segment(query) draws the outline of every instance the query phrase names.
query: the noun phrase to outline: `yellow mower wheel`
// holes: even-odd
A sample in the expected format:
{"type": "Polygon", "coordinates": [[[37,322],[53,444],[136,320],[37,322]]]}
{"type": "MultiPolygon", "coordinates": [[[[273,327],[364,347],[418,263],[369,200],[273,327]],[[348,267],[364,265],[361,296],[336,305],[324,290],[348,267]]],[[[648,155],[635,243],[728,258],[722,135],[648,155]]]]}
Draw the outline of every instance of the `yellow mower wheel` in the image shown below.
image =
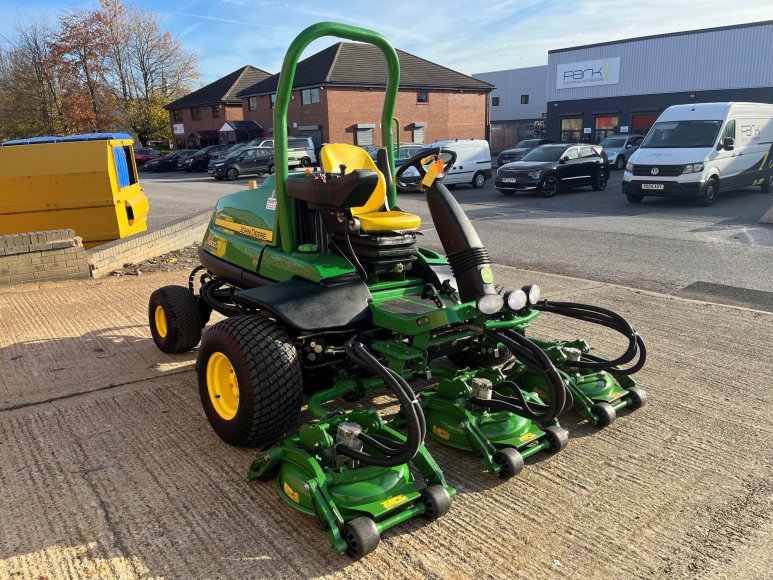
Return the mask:
{"type": "Polygon", "coordinates": [[[214,409],[223,420],[231,420],[236,416],[239,404],[239,392],[238,381],[233,365],[226,355],[220,352],[213,352],[207,363],[206,378],[210,401],[214,409]]]}
{"type": "Polygon", "coordinates": [[[148,315],[151,334],[156,346],[163,352],[172,354],[188,352],[198,344],[201,338],[202,316],[196,296],[187,287],[171,285],[160,288],[153,292],[149,300],[148,315]]]}

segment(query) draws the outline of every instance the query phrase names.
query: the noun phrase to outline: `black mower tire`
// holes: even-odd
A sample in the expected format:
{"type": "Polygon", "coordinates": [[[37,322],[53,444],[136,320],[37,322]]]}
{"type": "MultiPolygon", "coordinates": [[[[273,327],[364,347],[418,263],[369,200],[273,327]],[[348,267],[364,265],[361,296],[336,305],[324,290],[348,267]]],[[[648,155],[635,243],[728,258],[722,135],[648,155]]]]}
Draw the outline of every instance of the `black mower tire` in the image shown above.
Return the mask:
{"type": "Polygon", "coordinates": [[[593,177],[591,183],[592,189],[595,191],[602,191],[606,189],[608,182],[609,176],[605,168],[600,168],[593,177]]]}
{"type": "Polygon", "coordinates": [[[377,548],[380,541],[380,536],[375,522],[370,518],[365,516],[361,516],[352,520],[344,525],[341,530],[341,535],[347,545],[346,554],[351,557],[357,560],[372,552],[377,548]]]}
{"type": "Polygon", "coordinates": [[[709,207],[714,203],[719,193],[719,185],[716,177],[711,177],[706,183],[698,199],[698,205],[702,207],[709,207]]]}
{"type": "Polygon", "coordinates": [[[539,187],[539,191],[541,196],[547,198],[553,197],[560,189],[560,183],[557,176],[553,174],[548,174],[550,175],[546,176],[542,183],[539,187]]]}
{"type": "Polygon", "coordinates": [[[200,342],[202,333],[202,326],[201,312],[196,297],[188,288],[176,285],[160,287],[152,293],[149,302],[148,312],[151,334],[155,344],[163,352],[170,354],[176,354],[189,352],[200,342]],[[164,328],[159,328],[159,324],[163,321],[164,328]]]}
{"type": "Polygon", "coordinates": [[[637,410],[645,405],[647,401],[647,397],[646,392],[644,389],[637,387],[633,387],[628,389],[629,397],[631,404],[630,406],[632,410],[637,410]]]}
{"type": "Polygon", "coordinates": [[[301,408],[303,381],[300,357],[285,330],[275,322],[257,315],[233,316],[212,326],[203,337],[196,365],[200,398],[207,418],[215,433],[228,444],[240,447],[266,446],[274,442],[294,427],[301,408]],[[215,354],[224,355],[234,374],[238,387],[235,414],[228,418],[216,409],[213,402],[225,391],[222,386],[208,383],[208,368],[215,354]]]}
{"type": "Polygon", "coordinates": [[[421,497],[426,509],[424,514],[427,519],[434,520],[446,515],[450,509],[452,501],[451,497],[447,490],[441,485],[432,485],[420,490],[421,497]]]}
{"type": "Polygon", "coordinates": [[[524,466],[524,461],[522,455],[514,448],[509,447],[501,449],[494,454],[493,459],[502,468],[498,474],[501,479],[507,480],[519,474],[522,470],[524,466]]]}
{"type": "Polygon", "coordinates": [[[606,402],[596,402],[591,408],[591,412],[596,419],[595,426],[601,428],[607,427],[616,420],[616,412],[613,406],[606,402]]]}
{"type": "Polygon", "coordinates": [[[557,426],[550,426],[544,429],[548,439],[550,446],[548,450],[549,453],[554,454],[559,452],[565,449],[569,441],[568,432],[562,428],[557,426]]]}
{"type": "Polygon", "coordinates": [[[630,194],[626,194],[627,201],[632,204],[638,204],[642,202],[644,198],[644,196],[640,194],[634,194],[628,193],[630,194]]]}
{"type": "Polygon", "coordinates": [[[500,366],[512,358],[512,354],[506,349],[499,349],[499,354],[487,353],[481,353],[475,350],[467,350],[448,355],[447,358],[456,365],[462,368],[467,367],[471,369],[475,369],[481,367],[500,366]]]}

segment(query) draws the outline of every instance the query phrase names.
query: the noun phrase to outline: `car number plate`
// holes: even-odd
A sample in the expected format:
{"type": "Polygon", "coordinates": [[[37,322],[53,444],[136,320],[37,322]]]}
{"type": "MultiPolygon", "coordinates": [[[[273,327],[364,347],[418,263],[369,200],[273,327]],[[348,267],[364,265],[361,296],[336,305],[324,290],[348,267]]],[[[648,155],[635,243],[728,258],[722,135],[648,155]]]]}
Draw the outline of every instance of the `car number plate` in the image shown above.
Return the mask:
{"type": "Polygon", "coordinates": [[[504,177],[500,180],[504,183],[515,183],[517,182],[517,178],[513,177],[504,177]]]}
{"type": "Polygon", "coordinates": [[[665,185],[661,184],[655,184],[645,183],[641,185],[642,190],[663,190],[665,185]]]}

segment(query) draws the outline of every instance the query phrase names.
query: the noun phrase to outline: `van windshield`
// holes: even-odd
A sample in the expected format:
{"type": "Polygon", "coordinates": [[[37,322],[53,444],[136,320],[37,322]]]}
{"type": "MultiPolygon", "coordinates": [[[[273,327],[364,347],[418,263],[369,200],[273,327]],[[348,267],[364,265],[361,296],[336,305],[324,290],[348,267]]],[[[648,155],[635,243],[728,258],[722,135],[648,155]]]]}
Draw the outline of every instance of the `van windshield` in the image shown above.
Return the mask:
{"type": "Polygon", "coordinates": [[[680,121],[657,122],[650,130],[640,147],[645,148],[704,148],[711,147],[715,144],[722,122],[721,120],[688,120],[680,121]]]}

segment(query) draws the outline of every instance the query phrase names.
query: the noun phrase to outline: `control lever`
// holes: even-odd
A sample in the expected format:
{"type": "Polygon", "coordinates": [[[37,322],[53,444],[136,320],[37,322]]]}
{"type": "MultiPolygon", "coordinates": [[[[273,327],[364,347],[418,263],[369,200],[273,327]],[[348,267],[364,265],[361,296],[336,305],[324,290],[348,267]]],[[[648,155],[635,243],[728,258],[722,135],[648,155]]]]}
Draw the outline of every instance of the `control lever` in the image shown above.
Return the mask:
{"type": "Polygon", "coordinates": [[[425,284],[422,291],[421,298],[424,299],[431,299],[434,303],[439,309],[444,309],[446,307],[436,289],[432,284],[425,284]]]}
{"type": "Polygon", "coordinates": [[[455,304],[460,304],[461,300],[458,294],[454,288],[451,284],[449,279],[447,279],[442,282],[441,287],[444,293],[450,297],[455,304]]]}

